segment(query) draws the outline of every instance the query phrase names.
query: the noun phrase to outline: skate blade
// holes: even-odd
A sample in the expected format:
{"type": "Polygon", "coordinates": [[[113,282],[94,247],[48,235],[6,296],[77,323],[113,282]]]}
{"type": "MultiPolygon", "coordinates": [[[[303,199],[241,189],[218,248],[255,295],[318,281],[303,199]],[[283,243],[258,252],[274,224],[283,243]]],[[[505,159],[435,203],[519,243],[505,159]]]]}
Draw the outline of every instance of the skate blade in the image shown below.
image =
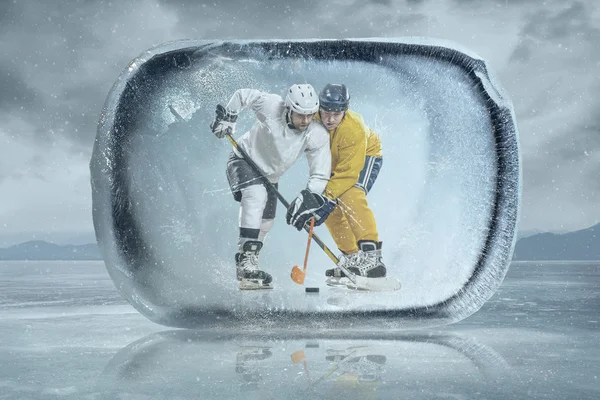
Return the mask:
{"type": "Polygon", "coordinates": [[[256,290],[271,289],[274,287],[273,286],[272,282],[267,284],[263,283],[263,280],[259,279],[242,279],[239,283],[239,289],[242,290],[256,290]]]}
{"type": "Polygon", "coordinates": [[[376,278],[370,278],[359,276],[354,276],[356,282],[349,281],[346,285],[349,289],[356,290],[370,291],[377,292],[391,292],[399,290],[402,287],[398,279],[390,277],[376,278]]]}
{"type": "Polygon", "coordinates": [[[340,278],[334,277],[328,277],[325,282],[328,286],[335,287],[343,287],[347,286],[347,284],[352,282],[346,277],[338,277],[340,278]]]}

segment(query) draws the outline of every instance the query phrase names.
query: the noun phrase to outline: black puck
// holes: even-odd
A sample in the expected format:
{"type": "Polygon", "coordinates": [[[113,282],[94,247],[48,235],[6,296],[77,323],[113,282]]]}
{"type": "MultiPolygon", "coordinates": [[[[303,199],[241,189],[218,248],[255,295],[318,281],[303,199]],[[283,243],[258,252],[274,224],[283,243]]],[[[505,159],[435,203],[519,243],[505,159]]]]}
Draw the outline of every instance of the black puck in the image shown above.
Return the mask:
{"type": "Polygon", "coordinates": [[[317,293],[319,292],[319,288],[317,287],[306,287],[305,290],[305,292],[310,293],[317,293]]]}

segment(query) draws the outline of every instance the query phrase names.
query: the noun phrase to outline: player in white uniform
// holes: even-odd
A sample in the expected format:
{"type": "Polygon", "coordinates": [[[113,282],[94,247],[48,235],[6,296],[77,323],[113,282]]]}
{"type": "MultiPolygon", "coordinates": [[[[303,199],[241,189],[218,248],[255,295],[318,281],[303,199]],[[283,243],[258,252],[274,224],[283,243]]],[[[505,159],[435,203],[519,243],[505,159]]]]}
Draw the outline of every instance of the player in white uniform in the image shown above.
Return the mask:
{"type": "MultiPolygon", "coordinates": [[[[225,107],[218,105],[215,118],[210,128],[219,139],[234,133],[238,115],[241,110],[249,108],[255,112],[257,120],[248,132],[237,140],[238,144],[262,171],[268,180],[276,186],[280,177],[305,153],[309,167],[309,177],[307,186],[293,203],[297,205],[293,218],[295,227],[301,227],[314,216],[324,220],[333,209],[322,195],[330,177],[331,169],[331,158],[329,132],[313,117],[319,108],[318,95],[310,84],[294,84],[288,90],[284,101],[281,96],[252,89],[240,89],[235,92],[225,107]]],[[[277,203],[276,195],[268,189],[260,177],[235,148],[231,153],[227,166],[227,175],[230,187],[236,201],[240,201],[238,251],[236,255],[237,278],[241,289],[255,289],[272,288],[272,276],[259,268],[258,257],[266,235],[273,225],[277,203]]]]}

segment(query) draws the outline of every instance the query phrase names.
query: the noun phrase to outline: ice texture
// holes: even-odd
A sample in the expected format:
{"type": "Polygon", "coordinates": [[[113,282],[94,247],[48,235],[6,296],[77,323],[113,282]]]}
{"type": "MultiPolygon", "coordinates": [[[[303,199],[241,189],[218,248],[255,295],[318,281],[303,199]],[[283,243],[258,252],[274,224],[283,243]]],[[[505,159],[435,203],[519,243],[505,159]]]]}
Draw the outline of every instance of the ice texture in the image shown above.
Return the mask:
{"type": "MultiPolygon", "coordinates": [[[[485,60],[455,44],[426,38],[393,39],[176,41],[148,50],[133,60],[116,80],[105,102],[90,163],[94,222],[97,239],[108,271],[118,290],[138,311],[156,323],[173,327],[250,326],[289,327],[306,325],[326,329],[371,327],[410,328],[453,323],[475,313],[495,292],[507,272],[515,244],[521,197],[521,162],[516,121],[510,99],[493,76],[485,60]],[[362,114],[367,125],[380,135],[383,147],[383,168],[367,199],[375,214],[388,275],[401,279],[402,290],[392,293],[367,293],[325,287],[323,272],[333,264],[316,245],[312,245],[305,286],[320,286],[320,294],[310,295],[290,279],[291,267],[303,263],[307,235],[285,224],[285,210],[279,203],[275,225],[266,239],[260,258],[260,267],[274,275],[274,290],[240,292],[235,277],[234,255],[237,250],[239,205],[229,191],[224,168],[232,146],[228,141],[216,139],[209,128],[217,104],[225,104],[237,88],[254,88],[283,95],[290,84],[310,82],[318,92],[326,83],[345,83],[351,92],[351,109],[362,114]]],[[[280,180],[280,191],[289,202],[306,186],[308,167],[302,159],[280,180]]],[[[244,133],[254,121],[254,114],[246,109],[238,119],[236,137],[244,133]]],[[[315,231],[333,251],[337,250],[324,225],[315,231]]]]}

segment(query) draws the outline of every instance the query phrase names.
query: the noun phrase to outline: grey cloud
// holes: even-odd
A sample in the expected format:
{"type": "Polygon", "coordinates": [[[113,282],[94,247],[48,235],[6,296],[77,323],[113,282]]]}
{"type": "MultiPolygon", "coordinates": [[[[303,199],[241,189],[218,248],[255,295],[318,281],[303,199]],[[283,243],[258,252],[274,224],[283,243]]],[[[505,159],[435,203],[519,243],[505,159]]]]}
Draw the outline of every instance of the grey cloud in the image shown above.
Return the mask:
{"type": "MultiPolygon", "coordinates": [[[[461,5],[467,5],[481,7],[486,7],[495,6],[499,7],[504,6],[520,6],[532,4],[535,5],[539,5],[541,1],[537,0],[450,0],[454,3],[461,5]]],[[[552,1],[544,1],[543,4],[544,6],[548,7],[552,1]]],[[[556,0],[554,3],[558,3],[556,0]]]]}
{"type": "Polygon", "coordinates": [[[160,0],[157,4],[163,9],[159,12],[148,2],[136,2],[108,5],[102,1],[69,1],[58,3],[38,1],[3,3],[3,15],[6,21],[0,29],[0,50],[4,50],[6,56],[0,60],[0,69],[10,71],[6,87],[0,106],[5,107],[7,102],[16,99],[29,109],[22,116],[36,125],[34,133],[40,141],[49,141],[58,133],[90,148],[95,134],[95,128],[103,102],[111,86],[128,62],[144,50],[169,40],[187,38],[254,38],[341,37],[381,35],[382,31],[400,26],[409,27],[420,22],[423,16],[416,14],[391,12],[392,0],[358,1],[338,6],[330,6],[317,0],[288,3],[274,0],[257,3],[226,1],[205,4],[189,1],[160,0]],[[166,32],[149,37],[144,32],[162,21],[147,17],[151,12],[176,18],[175,32],[166,32]],[[44,80],[34,78],[44,76],[44,80]]]}
{"type": "MultiPolygon", "coordinates": [[[[589,95],[600,90],[600,77],[594,72],[596,68],[595,63],[600,61],[599,45],[600,41],[600,29],[595,26],[588,6],[580,2],[575,2],[565,9],[552,13],[544,9],[531,13],[531,17],[521,31],[522,42],[516,47],[511,55],[510,62],[514,65],[521,65],[530,70],[531,76],[524,75],[522,79],[530,85],[537,84],[536,90],[529,93],[522,104],[527,104],[528,110],[521,110],[524,118],[545,113],[549,116],[561,109],[569,107],[574,100],[581,104],[585,120],[572,121],[562,139],[562,146],[555,142],[556,147],[568,149],[569,135],[584,136],[592,147],[600,147],[600,141],[595,129],[600,125],[600,120],[596,120],[596,110],[600,109],[600,100],[589,95]],[[586,91],[577,96],[577,87],[586,91]],[[573,80],[573,85],[564,85],[567,80],[573,80]],[[584,81],[588,84],[576,86],[574,84],[584,81]],[[565,51],[556,51],[560,44],[565,51]]],[[[576,156],[577,153],[570,153],[566,150],[569,156],[576,156]]]]}
{"type": "Polygon", "coordinates": [[[191,22],[195,21],[199,24],[223,23],[225,31],[235,27],[229,23],[234,22],[244,27],[257,26],[262,31],[273,28],[272,24],[282,20],[296,20],[300,26],[310,23],[310,16],[320,10],[331,11],[331,7],[325,6],[323,2],[316,0],[309,0],[301,2],[285,2],[274,0],[270,1],[250,2],[235,0],[220,1],[209,4],[192,1],[158,0],[158,3],[177,11],[180,17],[191,22]]]}
{"type": "Polygon", "coordinates": [[[521,62],[529,60],[537,47],[539,41],[556,41],[556,45],[561,44],[561,40],[572,39],[591,45],[595,52],[590,52],[589,56],[594,57],[599,57],[598,48],[598,44],[600,41],[600,29],[594,26],[588,6],[580,2],[575,2],[565,9],[560,10],[555,13],[550,12],[544,8],[539,9],[531,13],[530,19],[521,31],[522,42],[515,48],[511,56],[511,61],[521,62]]]}
{"type": "Polygon", "coordinates": [[[0,65],[0,86],[3,90],[0,90],[0,109],[4,109],[8,110],[21,107],[31,107],[39,104],[36,92],[28,86],[22,77],[15,68],[11,68],[6,66],[0,65]]]}
{"type": "Polygon", "coordinates": [[[509,59],[510,62],[526,62],[530,60],[534,52],[535,44],[531,39],[524,38],[519,44],[513,51],[509,59]]]}
{"type": "Polygon", "coordinates": [[[102,1],[50,3],[34,1],[14,3],[4,14],[7,22],[0,31],[0,48],[5,55],[0,61],[0,82],[4,90],[0,95],[0,107],[7,108],[14,101],[19,101],[25,110],[14,113],[35,126],[31,133],[41,144],[53,140],[57,134],[66,137],[91,149],[101,107],[112,84],[129,61],[147,48],[155,44],[149,40],[136,51],[122,51],[127,47],[136,48],[130,43],[137,39],[143,42],[145,33],[136,31],[136,26],[124,24],[117,18],[124,12],[136,13],[131,10],[141,3],[109,7],[102,1]],[[116,37],[109,29],[111,22],[122,32],[122,37],[116,37]]]}
{"type": "MultiPolygon", "coordinates": [[[[600,180],[597,175],[600,168],[600,117],[596,117],[571,123],[560,131],[547,139],[542,139],[539,144],[524,151],[523,169],[524,191],[523,214],[526,220],[538,227],[548,223],[548,219],[554,219],[574,229],[600,222],[600,216],[597,205],[600,200],[600,180]],[[583,221],[579,209],[586,213],[588,219],[583,221]],[[569,210],[562,212],[557,216],[558,210],[569,210]]],[[[545,132],[539,132],[543,138],[545,132]]]]}
{"type": "MultiPolygon", "coordinates": [[[[575,173],[581,168],[581,179],[588,188],[582,195],[592,198],[600,192],[596,172],[599,168],[585,152],[597,154],[600,122],[592,115],[600,109],[600,99],[591,94],[600,90],[600,83],[596,73],[591,70],[600,59],[600,35],[590,12],[596,1],[565,4],[559,1],[544,2],[523,0],[478,1],[448,0],[461,12],[448,19],[428,10],[440,6],[438,1],[410,0],[375,0],[368,2],[355,1],[333,6],[317,0],[302,2],[228,0],[204,4],[189,0],[158,0],[160,11],[152,1],[108,2],[99,0],[52,2],[29,0],[0,2],[0,110],[10,110],[11,115],[20,116],[27,130],[30,124],[40,149],[61,134],[72,142],[71,152],[89,153],[95,136],[98,117],[109,89],[130,60],[148,48],[173,39],[230,38],[254,39],[265,38],[396,36],[400,33],[448,37],[457,19],[474,29],[474,35],[483,35],[481,24],[504,21],[497,13],[508,9],[517,21],[526,20],[520,32],[521,43],[514,48],[510,62],[502,72],[502,82],[518,82],[507,88],[517,107],[519,121],[536,117],[542,122],[535,126],[537,137],[543,137],[548,126],[546,119],[562,106],[569,106],[566,85],[558,88],[555,95],[549,95],[557,75],[577,83],[590,81],[579,105],[587,112],[566,114],[552,139],[539,139],[524,150],[526,196],[540,195],[550,185],[558,165],[568,163],[575,173]],[[573,51],[557,55],[553,53],[557,43],[569,45],[573,51]]],[[[507,49],[511,36],[484,39],[502,41],[502,48],[507,49]]],[[[564,202],[579,201],[565,196],[564,202]]],[[[521,132],[530,139],[532,132],[521,132]]],[[[487,43],[472,43],[484,47],[487,43]]]]}
{"type": "MultiPolygon", "coordinates": [[[[369,3],[390,6],[395,0],[372,0],[368,1],[352,0],[348,0],[343,4],[328,4],[320,0],[298,1],[264,0],[249,2],[241,0],[227,0],[217,1],[210,3],[199,3],[193,0],[185,1],[181,0],[159,0],[158,3],[179,8],[184,7],[189,10],[191,8],[199,10],[208,10],[218,8],[228,10],[233,13],[240,11],[248,11],[253,10],[258,13],[264,13],[264,11],[280,11],[287,12],[295,10],[313,12],[326,11],[330,11],[334,9],[346,9],[360,5],[369,3]]],[[[294,15],[296,19],[307,20],[307,13],[294,15]]],[[[408,2],[421,2],[424,0],[405,0],[408,2]]]]}
{"type": "Polygon", "coordinates": [[[507,67],[503,72],[506,81],[518,82],[509,90],[515,102],[518,123],[528,130],[522,130],[522,137],[527,146],[523,148],[524,209],[523,213],[525,222],[540,227],[550,218],[570,226],[583,224],[582,218],[587,218],[590,224],[599,221],[588,219],[600,216],[594,203],[600,200],[600,182],[597,172],[600,168],[600,125],[600,99],[595,95],[600,89],[600,78],[596,71],[600,56],[598,45],[600,41],[600,31],[593,17],[593,2],[574,2],[570,4],[553,2],[543,5],[528,4],[527,12],[523,14],[524,23],[519,33],[519,44],[512,50],[507,67]],[[579,207],[586,213],[582,217],[579,207]]]}
{"type": "Polygon", "coordinates": [[[177,10],[184,26],[188,27],[191,33],[204,36],[224,38],[266,38],[273,37],[285,39],[291,38],[324,37],[334,38],[371,35],[382,36],[392,27],[404,26],[415,21],[414,15],[404,13],[406,6],[404,2],[395,0],[353,1],[332,5],[316,0],[301,2],[262,1],[258,3],[229,1],[208,5],[168,0],[160,0],[162,4],[177,10]]]}
{"type": "Polygon", "coordinates": [[[5,29],[8,25],[8,24],[14,17],[14,7],[12,2],[8,1],[3,1],[5,2],[0,2],[0,32],[5,29]]]}
{"type": "Polygon", "coordinates": [[[389,7],[392,5],[392,0],[373,0],[370,2],[377,5],[381,5],[389,7]]]}
{"type": "MultiPolygon", "coordinates": [[[[555,165],[560,165],[568,167],[572,164],[573,170],[572,182],[581,185],[580,193],[587,198],[600,201],[600,180],[598,174],[600,170],[600,114],[596,114],[593,121],[587,122],[583,121],[572,125],[569,134],[565,136],[569,139],[561,138],[557,138],[549,143],[547,148],[555,151],[555,157],[561,160],[555,165]]],[[[600,102],[597,108],[600,111],[600,102]]]]}
{"type": "Polygon", "coordinates": [[[548,10],[542,9],[532,15],[530,22],[525,27],[523,31],[524,35],[545,40],[551,40],[560,39],[569,36],[576,36],[581,40],[592,41],[597,39],[599,35],[599,30],[593,26],[588,8],[586,5],[580,2],[575,2],[567,8],[559,11],[553,16],[548,10]]]}
{"type": "MultiPolygon", "coordinates": [[[[596,153],[600,154],[600,117],[590,125],[581,123],[572,125],[569,137],[570,140],[565,141],[564,138],[556,138],[549,143],[548,148],[554,150],[554,154],[566,161],[573,160],[580,158],[588,159],[590,155],[596,153]]],[[[600,182],[596,174],[595,181],[600,182]]],[[[600,165],[597,165],[597,172],[600,168],[600,165]]]]}
{"type": "Polygon", "coordinates": [[[572,143],[566,143],[564,136],[549,141],[548,145],[534,153],[524,154],[523,185],[523,226],[527,228],[556,229],[559,225],[566,229],[579,229],[600,222],[600,214],[597,205],[600,200],[600,182],[598,178],[600,151],[597,145],[594,150],[584,149],[594,133],[590,131],[582,134],[575,134],[572,143]]]}

